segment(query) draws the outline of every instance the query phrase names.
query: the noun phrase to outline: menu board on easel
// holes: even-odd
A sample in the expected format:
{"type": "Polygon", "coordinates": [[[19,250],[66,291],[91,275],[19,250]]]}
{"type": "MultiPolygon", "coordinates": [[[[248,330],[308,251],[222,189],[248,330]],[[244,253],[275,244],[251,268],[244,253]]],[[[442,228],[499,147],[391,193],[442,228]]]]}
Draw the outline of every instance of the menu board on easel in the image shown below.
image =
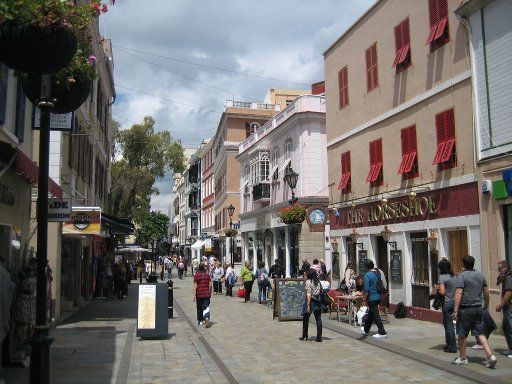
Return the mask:
{"type": "Polygon", "coordinates": [[[290,278],[288,279],[275,279],[274,317],[278,317],[278,321],[298,320],[302,320],[302,310],[306,295],[305,288],[305,279],[290,278]]]}
{"type": "Polygon", "coordinates": [[[367,250],[359,250],[358,255],[358,273],[361,275],[365,275],[363,274],[366,273],[365,261],[366,263],[367,255],[368,255],[367,250]]]}
{"type": "Polygon", "coordinates": [[[400,250],[391,250],[390,253],[390,263],[391,277],[391,281],[397,283],[401,283],[403,282],[402,275],[402,251],[400,250]]]}

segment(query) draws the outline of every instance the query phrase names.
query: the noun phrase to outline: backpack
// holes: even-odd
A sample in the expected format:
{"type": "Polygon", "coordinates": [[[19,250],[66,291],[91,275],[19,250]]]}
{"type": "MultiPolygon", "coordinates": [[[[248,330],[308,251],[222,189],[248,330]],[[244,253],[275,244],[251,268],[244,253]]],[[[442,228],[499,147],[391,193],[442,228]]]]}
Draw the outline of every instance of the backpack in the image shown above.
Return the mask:
{"type": "Polygon", "coordinates": [[[184,263],[183,262],[179,262],[178,265],[178,269],[184,269],[184,263]]]}
{"type": "Polygon", "coordinates": [[[395,318],[399,319],[407,317],[406,316],[406,310],[405,306],[403,302],[398,303],[398,304],[394,313],[395,318]]]}
{"type": "Polygon", "coordinates": [[[259,281],[263,282],[267,280],[268,280],[268,275],[266,273],[262,272],[259,276],[259,281]]]}
{"type": "Polygon", "coordinates": [[[381,295],[384,291],[385,291],[381,276],[380,271],[378,270],[372,272],[377,276],[376,289],[381,295]]]}

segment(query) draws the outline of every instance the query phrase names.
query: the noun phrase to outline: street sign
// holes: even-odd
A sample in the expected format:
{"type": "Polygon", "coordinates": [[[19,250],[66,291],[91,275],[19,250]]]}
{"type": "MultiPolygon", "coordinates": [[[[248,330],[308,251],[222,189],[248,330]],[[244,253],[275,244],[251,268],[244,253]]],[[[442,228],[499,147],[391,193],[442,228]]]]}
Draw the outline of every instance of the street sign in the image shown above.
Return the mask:
{"type": "MultiPolygon", "coordinates": [[[[50,114],[50,131],[73,131],[73,113],[68,113],[66,114],[50,114]]],[[[33,123],[34,129],[40,129],[40,112],[39,108],[35,108],[34,119],[34,125],[33,123]]]]}
{"type": "Polygon", "coordinates": [[[71,200],[60,200],[56,198],[48,199],[48,222],[63,222],[70,221],[71,215],[71,200]]]}

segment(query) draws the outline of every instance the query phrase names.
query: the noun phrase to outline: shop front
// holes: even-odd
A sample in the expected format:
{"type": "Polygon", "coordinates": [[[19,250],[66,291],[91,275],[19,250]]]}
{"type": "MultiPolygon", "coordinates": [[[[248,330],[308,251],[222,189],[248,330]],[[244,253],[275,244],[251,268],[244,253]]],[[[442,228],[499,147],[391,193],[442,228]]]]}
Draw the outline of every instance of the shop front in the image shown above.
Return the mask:
{"type": "Polygon", "coordinates": [[[378,268],[382,269],[387,277],[391,310],[398,302],[404,302],[407,308],[409,317],[440,322],[443,315],[438,311],[430,310],[429,292],[438,280],[438,262],[443,258],[449,259],[456,274],[462,272],[462,257],[469,254],[476,258],[476,269],[482,270],[482,259],[480,245],[480,226],[477,182],[438,189],[428,189],[418,194],[376,199],[357,205],[338,209],[338,213],[331,215],[330,236],[340,238],[340,273],[342,277],[348,263],[353,263],[356,268],[356,273],[361,275],[365,273],[364,263],[367,258],[372,259],[378,268]]]}

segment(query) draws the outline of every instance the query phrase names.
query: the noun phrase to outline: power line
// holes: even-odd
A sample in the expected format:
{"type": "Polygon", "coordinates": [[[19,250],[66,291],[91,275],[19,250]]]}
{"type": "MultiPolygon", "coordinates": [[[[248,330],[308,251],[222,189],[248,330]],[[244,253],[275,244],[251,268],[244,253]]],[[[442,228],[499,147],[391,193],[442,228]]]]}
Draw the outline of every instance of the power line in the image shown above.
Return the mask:
{"type": "Polygon", "coordinates": [[[233,73],[240,75],[274,81],[296,85],[305,86],[310,87],[310,84],[289,81],[262,76],[249,73],[241,72],[224,68],[212,66],[211,65],[201,64],[184,60],[166,56],[160,55],[154,53],[142,51],[130,48],[120,46],[112,44],[114,48],[118,48],[135,52],[145,54],[170,60],[197,66],[212,69],[233,73]]]}
{"type": "Polygon", "coordinates": [[[121,49],[120,53],[121,52],[136,58],[140,60],[160,68],[164,70],[174,74],[185,78],[191,81],[193,81],[203,85],[220,91],[225,92],[231,95],[236,95],[240,96],[245,99],[252,99],[256,100],[257,98],[248,97],[241,94],[237,92],[235,92],[215,86],[196,79],[192,77],[179,73],[161,65],[148,60],[138,56],[132,54],[121,49]]]}

